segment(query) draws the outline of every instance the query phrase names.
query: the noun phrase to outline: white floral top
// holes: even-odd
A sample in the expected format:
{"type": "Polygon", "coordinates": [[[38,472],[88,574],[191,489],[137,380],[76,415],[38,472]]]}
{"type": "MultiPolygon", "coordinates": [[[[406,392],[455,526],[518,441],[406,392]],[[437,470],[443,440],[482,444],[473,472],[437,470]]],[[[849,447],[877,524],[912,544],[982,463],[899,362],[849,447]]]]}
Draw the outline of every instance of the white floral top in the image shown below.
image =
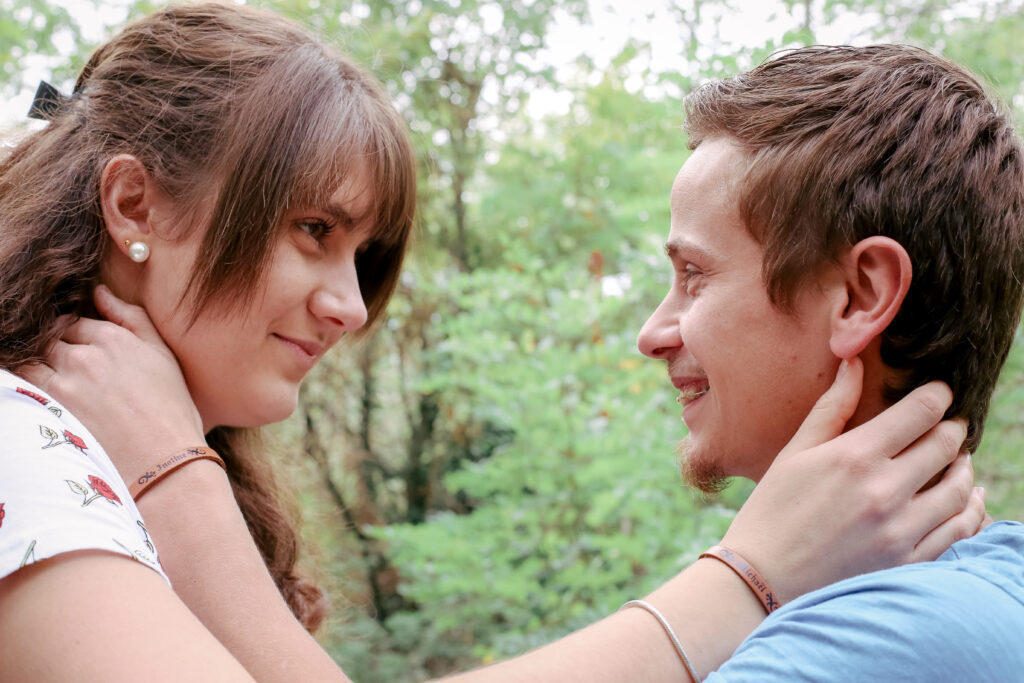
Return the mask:
{"type": "Polygon", "coordinates": [[[128,556],[152,568],[167,580],[139,512],[116,468],[99,444],[78,420],[38,388],[6,371],[0,369],[0,579],[26,565],[65,552],[88,549],[104,550],[128,556]]]}

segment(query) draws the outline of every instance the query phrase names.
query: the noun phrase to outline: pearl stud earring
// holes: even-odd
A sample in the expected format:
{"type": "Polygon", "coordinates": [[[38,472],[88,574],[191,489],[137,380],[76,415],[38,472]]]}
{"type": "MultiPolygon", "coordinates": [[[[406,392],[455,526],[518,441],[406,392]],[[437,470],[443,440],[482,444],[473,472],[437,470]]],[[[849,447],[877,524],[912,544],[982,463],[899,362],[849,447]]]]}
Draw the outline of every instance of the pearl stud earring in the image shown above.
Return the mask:
{"type": "Polygon", "coordinates": [[[149,258],[150,252],[148,244],[142,241],[137,241],[135,242],[131,242],[128,250],[128,254],[132,261],[139,263],[143,263],[149,258]]]}

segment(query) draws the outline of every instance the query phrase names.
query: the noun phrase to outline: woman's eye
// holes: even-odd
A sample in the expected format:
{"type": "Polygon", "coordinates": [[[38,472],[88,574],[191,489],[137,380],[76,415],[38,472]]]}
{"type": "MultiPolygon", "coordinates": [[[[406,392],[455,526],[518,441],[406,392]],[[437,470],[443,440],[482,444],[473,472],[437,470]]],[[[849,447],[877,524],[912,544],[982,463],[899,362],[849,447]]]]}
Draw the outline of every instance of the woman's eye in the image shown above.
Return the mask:
{"type": "Polygon", "coordinates": [[[324,240],[333,230],[333,226],[325,221],[319,220],[307,220],[297,222],[296,227],[310,236],[319,242],[324,240]]]}

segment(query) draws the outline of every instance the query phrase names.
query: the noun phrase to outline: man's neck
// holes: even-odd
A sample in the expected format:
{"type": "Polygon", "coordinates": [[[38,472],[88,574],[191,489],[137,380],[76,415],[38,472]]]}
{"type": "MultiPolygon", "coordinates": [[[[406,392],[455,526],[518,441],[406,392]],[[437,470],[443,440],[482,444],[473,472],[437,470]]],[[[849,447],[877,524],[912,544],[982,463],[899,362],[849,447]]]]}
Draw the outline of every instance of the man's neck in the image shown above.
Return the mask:
{"type": "Polygon", "coordinates": [[[891,382],[894,378],[893,371],[881,362],[880,351],[880,340],[876,339],[860,354],[864,369],[861,398],[854,414],[848,422],[844,431],[852,429],[870,420],[890,406],[885,400],[885,389],[887,381],[891,382]]]}

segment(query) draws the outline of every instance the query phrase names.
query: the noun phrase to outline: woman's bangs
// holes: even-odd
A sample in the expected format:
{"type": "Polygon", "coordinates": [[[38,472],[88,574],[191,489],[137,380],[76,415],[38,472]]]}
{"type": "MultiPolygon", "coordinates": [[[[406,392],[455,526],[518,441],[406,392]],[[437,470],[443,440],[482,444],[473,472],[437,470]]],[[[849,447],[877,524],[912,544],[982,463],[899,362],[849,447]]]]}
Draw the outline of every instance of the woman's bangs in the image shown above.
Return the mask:
{"type": "Polygon", "coordinates": [[[415,166],[412,149],[398,115],[387,111],[389,104],[378,102],[367,94],[346,92],[343,96],[347,101],[331,111],[324,112],[322,125],[313,126],[299,163],[303,171],[297,174],[289,205],[323,205],[344,183],[351,182],[370,194],[369,202],[373,216],[352,216],[356,223],[372,224],[372,240],[387,246],[404,245],[411,231],[414,213],[416,187],[415,166]],[[335,150],[333,154],[325,154],[324,150],[335,150]]]}

